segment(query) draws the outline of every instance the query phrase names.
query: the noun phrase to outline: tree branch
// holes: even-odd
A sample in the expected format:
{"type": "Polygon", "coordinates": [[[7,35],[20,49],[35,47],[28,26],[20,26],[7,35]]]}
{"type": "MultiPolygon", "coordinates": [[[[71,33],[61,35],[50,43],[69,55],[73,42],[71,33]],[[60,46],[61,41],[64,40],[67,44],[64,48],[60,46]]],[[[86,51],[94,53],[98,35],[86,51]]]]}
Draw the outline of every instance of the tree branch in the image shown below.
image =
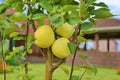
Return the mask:
{"type": "Polygon", "coordinates": [[[60,59],[60,61],[52,67],[52,71],[53,71],[61,65],[65,59],[60,59]]]}
{"type": "Polygon", "coordinates": [[[5,59],[4,46],[4,42],[3,44],[4,38],[4,31],[3,27],[1,31],[2,43],[2,66],[3,64],[2,68],[3,68],[4,80],[6,80],[6,63],[5,59]]]}
{"type": "Polygon", "coordinates": [[[42,48],[39,48],[40,51],[44,58],[47,58],[47,53],[46,55],[42,48]]]}
{"type": "Polygon", "coordinates": [[[82,79],[85,74],[87,70],[86,68],[79,79],[79,80],[83,80],[82,79]]]}
{"type": "Polygon", "coordinates": [[[77,35],[81,34],[80,33],[80,25],[77,25],[76,29],[75,30],[74,36],[72,40],[72,42],[76,43],[77,45],[75,52],[73,56],[71,68],[70,77],[69,75],[69,80],[72,80],[72,77],[74,66],[76,56],[79,46],[78,48],[79,44],[77,40],[76,41],[77,35]]]}

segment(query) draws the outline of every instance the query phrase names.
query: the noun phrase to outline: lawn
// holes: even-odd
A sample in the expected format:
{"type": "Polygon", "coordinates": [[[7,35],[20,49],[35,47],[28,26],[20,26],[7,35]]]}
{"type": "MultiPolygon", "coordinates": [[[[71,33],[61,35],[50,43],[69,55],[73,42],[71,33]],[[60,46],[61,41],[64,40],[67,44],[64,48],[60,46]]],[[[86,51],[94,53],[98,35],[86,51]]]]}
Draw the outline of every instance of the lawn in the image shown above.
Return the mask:
{"type": "MultiPolygon", "coordinates": [[[[120,75],[117,75],[116,73],[116,69],[112,68],[103,68],[99,67],[98,70],[98,71],[97,75],[95,75],[87,73],[83,78],[83,80],[119,80],[120,79],[120,75]]],[[[44,76],[45,74],[44,70],[45,72],[45,67],[44,66],[46,65],[42,64],[30,64],[29,67],[29,74],[34,77],[32,80],[45,80],[44,76]]],[[[23,71],[19,69],[22,69],[19,67],[15,67],[15,69],[11,72],[7,73],[7,80],[20,80],[20,75],[22,72],[23,71]]],[[[63,71],[61,71],[61,68],[59,68],[54,72],[53,79],[54,80],[67,80],[67,77],[63,71]]],[[[3,75],[1,72],[0,76],[0,80],[3,80],[3,75]]],[[[64,64],[63,66],[67,67],[69,70],[70,67],[69,66],[64,64]]],[[[78,75],[79,74],[81,73],[79,72],[78,74],[78,71],[77,71],[74,73],[78,75]]]]}

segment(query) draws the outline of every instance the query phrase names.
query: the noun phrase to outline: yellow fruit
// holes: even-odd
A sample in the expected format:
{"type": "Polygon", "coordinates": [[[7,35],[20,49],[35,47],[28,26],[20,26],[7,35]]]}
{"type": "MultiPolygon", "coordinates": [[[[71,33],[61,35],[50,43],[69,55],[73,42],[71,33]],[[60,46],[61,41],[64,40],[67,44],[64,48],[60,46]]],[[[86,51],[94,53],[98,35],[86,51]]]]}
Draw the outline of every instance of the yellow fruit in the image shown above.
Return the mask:
{"type": "Polygon", "coordinates": [[[70,41],[66,38],[61,38],[57,39],[53,44],[52,47],[52,51],[55,56],[59,58],[66,58],[70,53],[69,49],[67,45],[67,43],[70,41]]]}
{"type": "Polygon", "coordinates": [[[62,24],[62,25],[57,27],[55,31],[55,32],[59,35],[66,38],[70,38],[73,34],[74,30],[74,26],[71,25],[67,23],[66,23],[62,24]]]}
{"type": "Polygon", "coordinates": [[[35,40],[35,44],[40,47],[43,46],[45,45],[40,44],[38,40],[35,40]]]}
{"type": "Polygon", "coordinates": [[[55,38],[54,33],[51,27],[47,26],[48,25],[44,25],[40,27],[36,30],[34,35],[36,40],[35,42],[38,46],[39,44],[39,47],[43,48],[47,48],[51,46],[53,43],[55,39],[54,36],[55,38]]]}

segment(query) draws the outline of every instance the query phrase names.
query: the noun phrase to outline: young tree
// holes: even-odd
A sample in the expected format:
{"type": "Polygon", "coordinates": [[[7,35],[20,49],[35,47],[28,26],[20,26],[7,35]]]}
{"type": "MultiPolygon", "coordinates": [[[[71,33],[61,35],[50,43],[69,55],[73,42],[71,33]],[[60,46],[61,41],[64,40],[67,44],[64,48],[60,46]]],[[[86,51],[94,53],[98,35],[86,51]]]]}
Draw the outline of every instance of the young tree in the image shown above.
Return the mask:
{"type": "MultiPolygon", "coordinates": [[[[34,43],[39,47],[39,48],[41,52],[45,59],[46,65],[46,75],[45,79],[48,80],[52,80],[52,75],[55,70],[62,64],[64,60],[69,54],[69,53],[73,54],[73,56],[71,70],[68,77],[69,80],[73,80],[72,78],[74,67],[74,62],[76,54],[78,50],[78,44],[85,41],[88,40],[84,38],[84,34],[88,34],[96,32],[96,30],[90,30],[95,24],[95,20],[98,19],[105,19],[114,16],[110,11],[108,7],[104,2],[96,3],[96,0],[78,0],[80,1],[72,0],[7,0],[2,4],[0,4],[0,29],[2,40],[3,42],[5,39],[5,37],[3,37],[3,31],[6,35],[10,34],[10,38],[11,37],[15,40],[21,40],[21,39],[25,40],[25,46],[16,47],[6,58],[10,58],[17,53],[18,53],[22,54],[21,58],[23,58],[25,63],[25,74],[28,74],[28,70],[26,60],[25,58],[27,53],[31,53],[32,51],[30,48],[33,42],[34,43]],[[29,26],[32,25],[32,29],[35,31],[34,38],[32,34],[29,33],[29,26]],[[60,59],[58,63],[54,65],[54,60],[55,56],[60,59]],[[23,31],[21,32],[13,32],[17,29],[21,29],[23,31]],[[48,20],[48,24],[45,24],[45,20],[48,20]],[[16,53],[15,50],[19,50],[16,53]],[[24,37],[20,37],[23,36],[24,34],[24,37]]],[[[81,55],[80,57],[86,60],[87,60],[87,56],[81,55]]],[[[3,56],[3,63],[5,63],[5,56],[3,56]]],[[[88,67],[84,67],[86,68],[84,73],[83,72],[83,76],[88,67]]],[[[82,75],[79,79],[80,80],[82,79],[82,75]]],[[[2,55],[3,53],[3,47],[2,49],[2,55]]],[[[3,45],[2,41],[1,45],[3,45]]],[[[96,72],[97,71],[93,72],[96,73],[96,72]]]]}

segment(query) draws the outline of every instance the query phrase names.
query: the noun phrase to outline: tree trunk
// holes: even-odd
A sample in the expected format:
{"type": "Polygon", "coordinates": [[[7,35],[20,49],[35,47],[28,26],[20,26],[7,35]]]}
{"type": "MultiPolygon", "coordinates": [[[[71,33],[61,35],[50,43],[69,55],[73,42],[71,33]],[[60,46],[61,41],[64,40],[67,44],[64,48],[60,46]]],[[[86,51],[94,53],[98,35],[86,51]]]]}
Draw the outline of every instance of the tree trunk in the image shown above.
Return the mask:
{"type": "Polygon", "coordinates": [[[52,73],[53,75],[52,64],[53,64],[52,59],[53,57],[51,56],[53,56],[49,48],[48,48],[46,60],[46,77],[45,75],[46,80],[52,80],[52,73]]]}
{"type": "Polygon", "coordinates": [[[46,78],[45,76],[46,79],[44,80],[52,80],[52,75],[53,73],[51,69],[50,63],[48,59],[46,59],[46,78]]]}

